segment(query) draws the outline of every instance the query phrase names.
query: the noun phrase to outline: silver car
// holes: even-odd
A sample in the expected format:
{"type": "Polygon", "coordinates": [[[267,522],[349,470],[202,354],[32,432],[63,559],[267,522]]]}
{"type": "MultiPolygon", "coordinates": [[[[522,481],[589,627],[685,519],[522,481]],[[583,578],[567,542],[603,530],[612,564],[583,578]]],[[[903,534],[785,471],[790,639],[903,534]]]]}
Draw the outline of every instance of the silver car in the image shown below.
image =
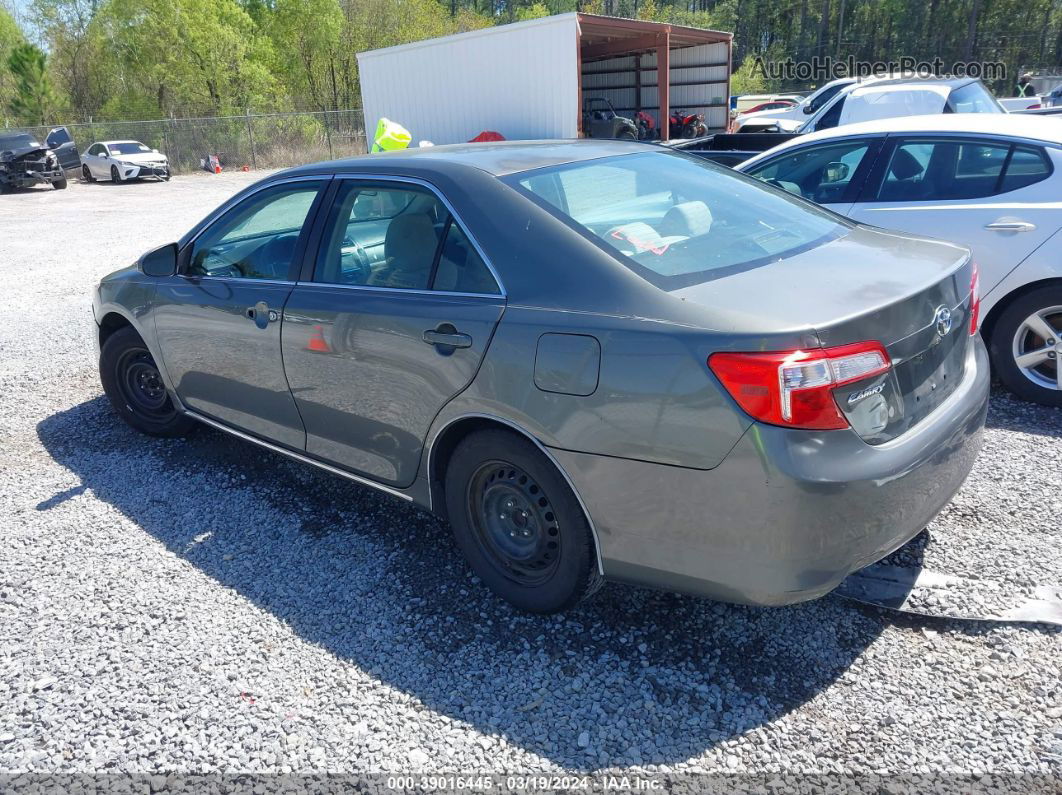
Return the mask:
{"type": "Polygon", "coordinates": [[[228,201],[181,238],[102,280],[95,299],[102,383],[118,414],[143,433],[175,437],[202,423],[448,517],[459,546],[483,582],[521,609],[545,613],[568,608],[609,578],[764,606],[820,597],[852,571],[879,559],[917,534],[958,490],[978,453],[988,397],[988,365],[976,327],[976,274],[967,249],[947,243],[870,229],[743,175],[650,144],[581,141],[445,146],[312,165],[272,175],[228,201]]]}

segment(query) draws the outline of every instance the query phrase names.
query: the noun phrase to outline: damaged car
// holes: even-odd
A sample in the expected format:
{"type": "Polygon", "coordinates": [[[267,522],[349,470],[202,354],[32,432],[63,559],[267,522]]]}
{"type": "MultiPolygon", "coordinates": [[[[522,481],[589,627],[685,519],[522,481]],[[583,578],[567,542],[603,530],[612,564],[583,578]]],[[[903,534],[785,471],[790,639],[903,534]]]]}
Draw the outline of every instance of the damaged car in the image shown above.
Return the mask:
{"type": "Polygon", "coordinates": [[[59,127],[51,130],[42,144],[32,133],[15,131],[0,131],[0,193],[5,193],[17,188],[30,187],[40,183],[52,185],[56,189],[66,189],[68,182],[65,171],[75,169],[81,166],[80,156],[67,128],[59,127]]]}
{"type": "Polygon", "coordinates": [[[82,158],[82,171],[85,181],[108,180],[114,183],[136,180],[149,177],[162,181],[169,181],[171,173],[168,160],[165,155],[141,142],[133,140],[96,142],[88,148],[82,158]]]}

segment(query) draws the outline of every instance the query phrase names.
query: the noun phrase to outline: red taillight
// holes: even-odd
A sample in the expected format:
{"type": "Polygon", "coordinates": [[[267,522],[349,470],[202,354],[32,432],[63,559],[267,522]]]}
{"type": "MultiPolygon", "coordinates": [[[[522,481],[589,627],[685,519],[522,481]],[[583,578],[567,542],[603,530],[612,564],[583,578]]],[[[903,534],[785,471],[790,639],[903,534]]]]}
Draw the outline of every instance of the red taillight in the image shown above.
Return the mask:
{"type": "Polygon", "coordinates": [[[969,333],[971,336],[977,333],[979,324],[980,304],[979,277],[979,268],[977,264],[973,262],[972,269],[970,289],[971,293],[970,306],[970,316],[969,333]]]}
{"type": "Polygon", "coordinates": [[[833,398],[832,392],[836,387],[887,372],[892,362],[880,342],[863,342],[833,348],[763,353],[714,353],[708,359],[709,366],[741,408],[756,419],[771,424],[808,429],[843,429],[850,425],[833,398]]]}

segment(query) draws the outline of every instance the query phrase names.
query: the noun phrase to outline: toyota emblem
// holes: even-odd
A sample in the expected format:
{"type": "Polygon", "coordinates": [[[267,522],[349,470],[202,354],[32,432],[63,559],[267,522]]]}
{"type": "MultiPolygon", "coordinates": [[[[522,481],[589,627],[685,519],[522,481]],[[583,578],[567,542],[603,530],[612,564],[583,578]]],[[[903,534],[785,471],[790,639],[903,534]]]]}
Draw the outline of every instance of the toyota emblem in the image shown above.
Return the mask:
{"type": "Polygon", "coordinates": [[[935,313],[934,320],[937,332],[940,337],[945,337],[952,330],[953,322],[951,310],[947,307],[942,305],[938,307],[935,313]]]}

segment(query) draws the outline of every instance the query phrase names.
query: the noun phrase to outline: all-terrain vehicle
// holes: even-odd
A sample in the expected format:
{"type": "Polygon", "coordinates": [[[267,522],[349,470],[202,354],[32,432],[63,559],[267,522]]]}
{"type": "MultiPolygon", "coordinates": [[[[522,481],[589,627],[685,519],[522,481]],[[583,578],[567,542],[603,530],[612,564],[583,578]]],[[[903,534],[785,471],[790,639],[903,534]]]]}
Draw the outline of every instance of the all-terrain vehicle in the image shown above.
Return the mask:
{"type": "Polygon", "coordinates": [[[39,183],[50,184],[56,189],[65,189],[68,183],[65,171],[80,168],[81,162],[75,143],[66,127],[51,129],[43,144],[32,133],[8,130],[0,132],[0,193],[5,193],[17,188],[28,187],[39,183]]]}
{"type": "Polygon", "coordinates": [[[632,140],[639,140],[639,130],[634,120],[618,115],[611,104],[607,99],[599,97],[585,98],[583,104],[583,130],[587,137],[632,140]]]}

